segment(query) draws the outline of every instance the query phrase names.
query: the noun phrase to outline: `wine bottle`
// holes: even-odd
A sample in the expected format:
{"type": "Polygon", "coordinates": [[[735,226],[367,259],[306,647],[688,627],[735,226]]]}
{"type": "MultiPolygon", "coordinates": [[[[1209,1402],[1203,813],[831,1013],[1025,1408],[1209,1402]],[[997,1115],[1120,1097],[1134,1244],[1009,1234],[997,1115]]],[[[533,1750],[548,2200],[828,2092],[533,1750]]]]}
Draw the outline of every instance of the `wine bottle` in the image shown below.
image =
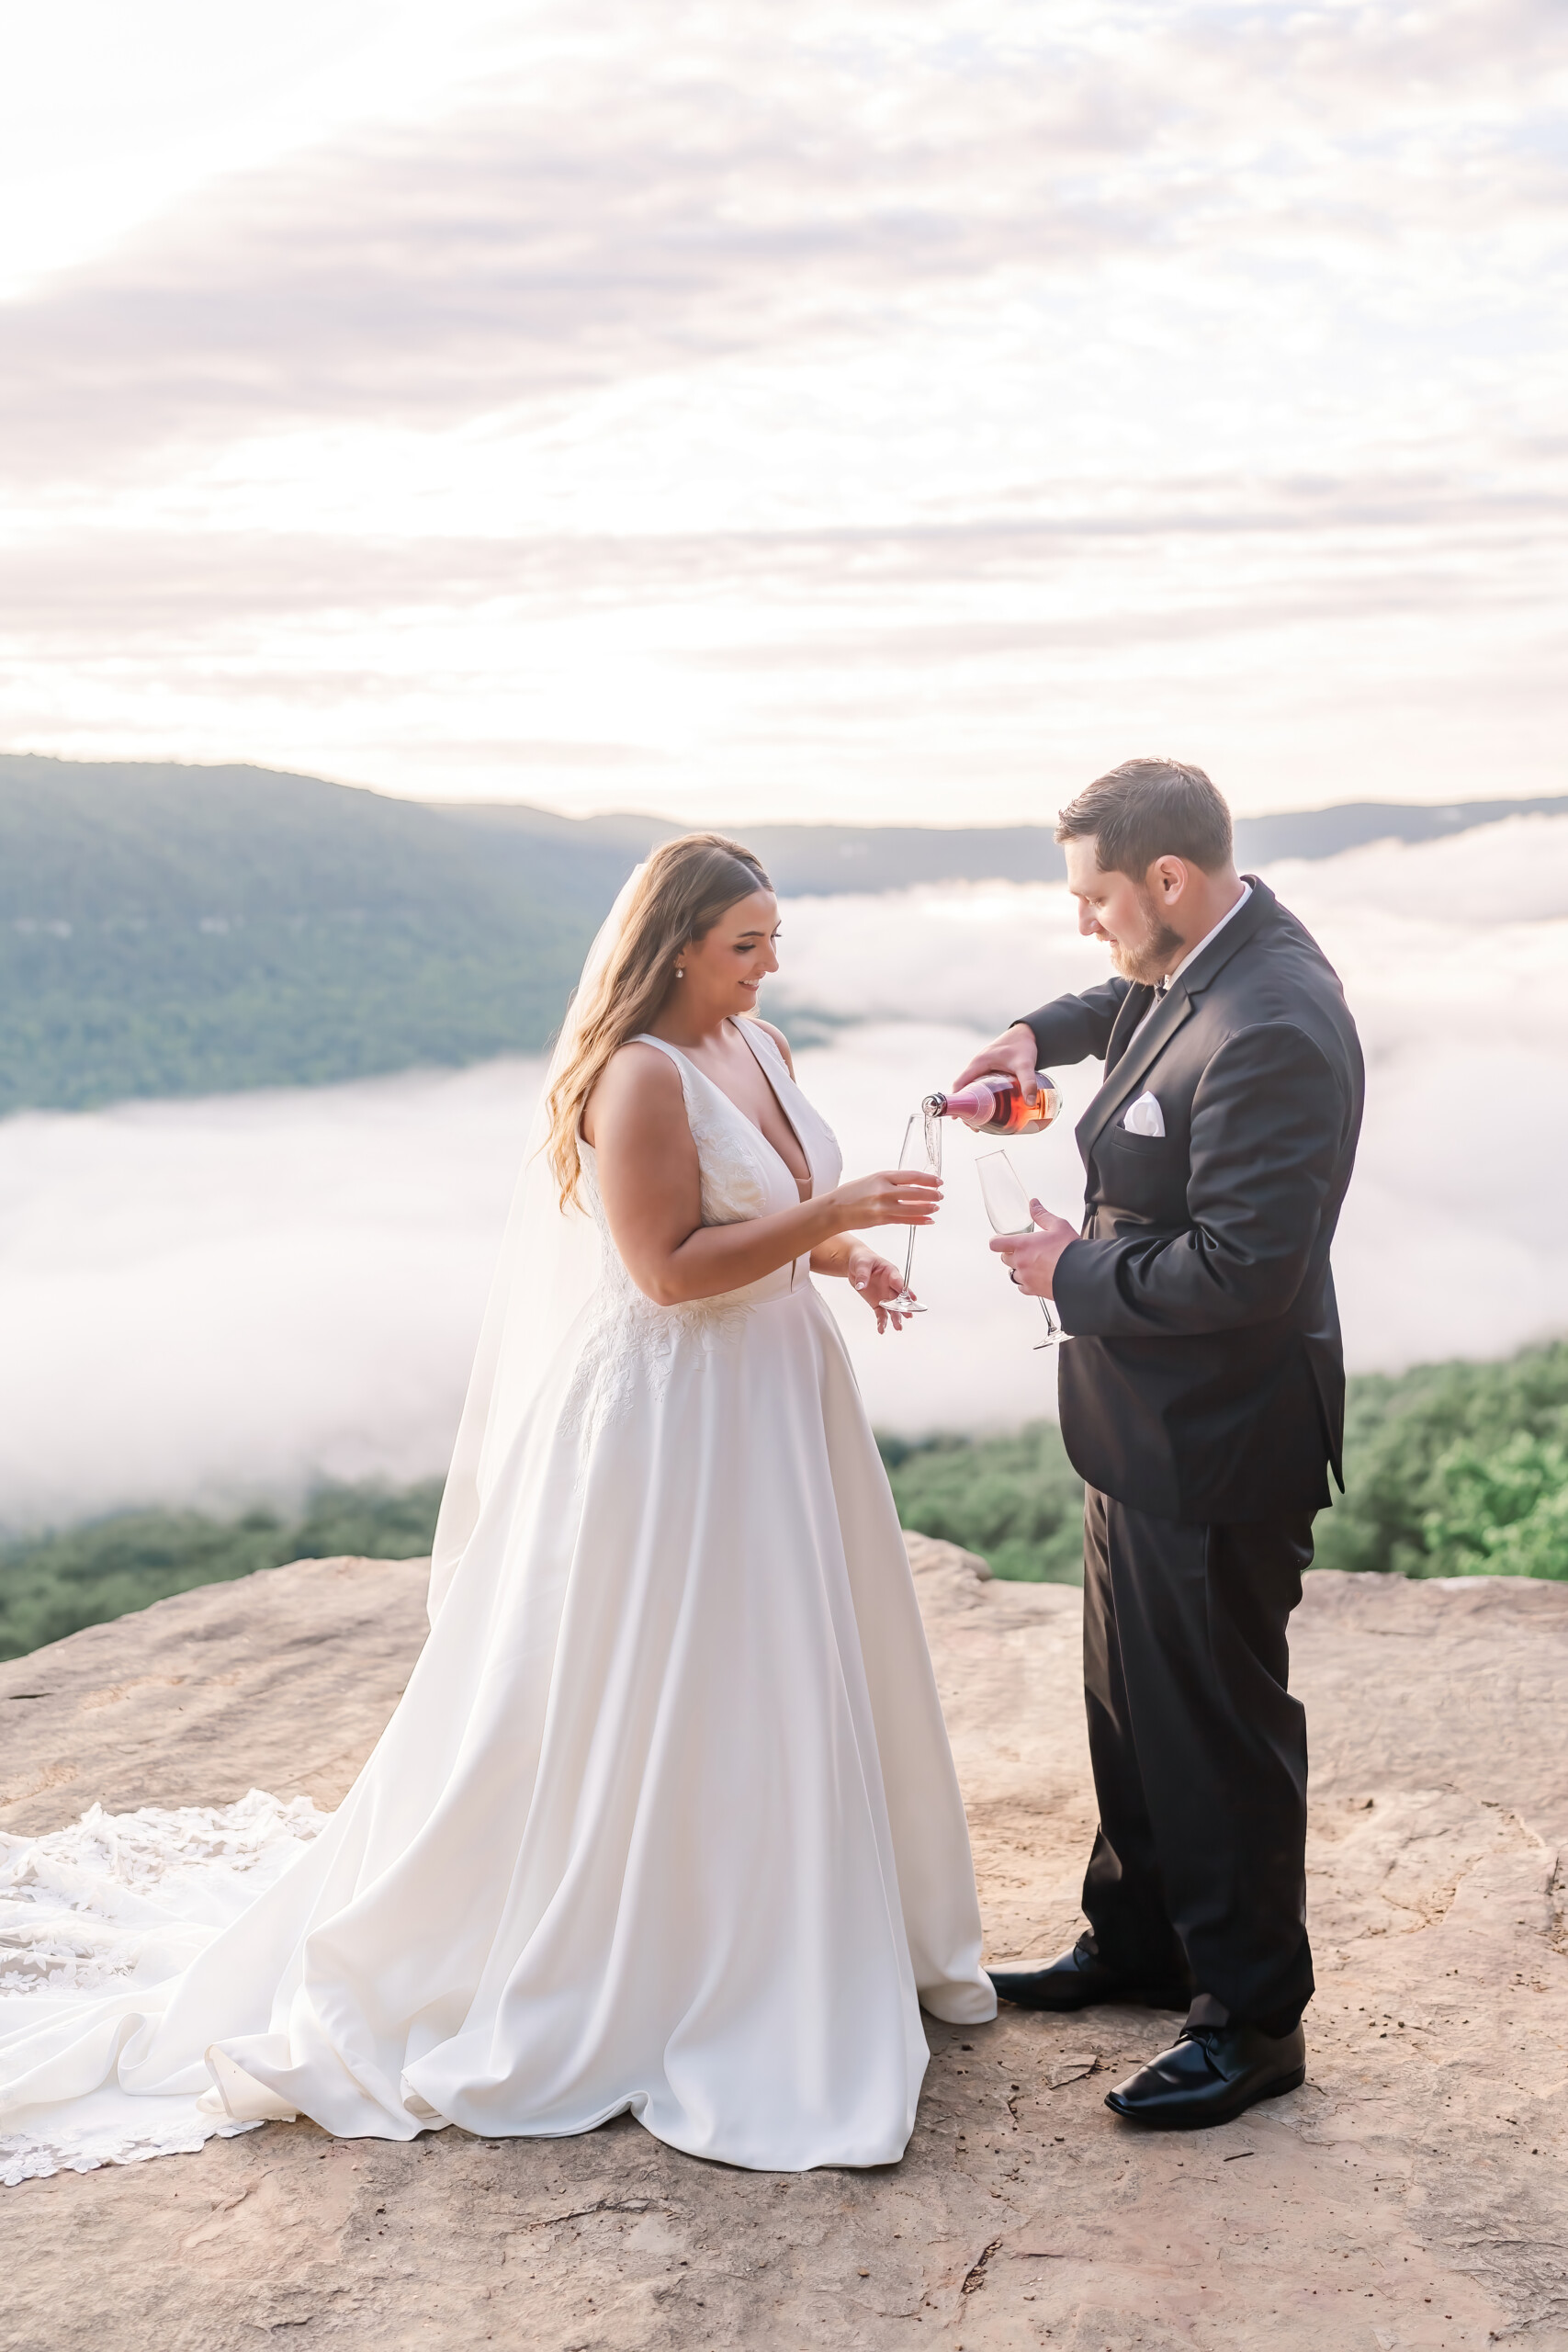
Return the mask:
{"type": "Polygon", "coordinates": [[[1054,1122],[1061,1108],[1061,1098],[1054,1081],[1046,1073],[1036,1071],[1037,1093],[1032,1101],[1026,1101],[1020,1081],[1009,1073],[991,1073],[950,1095],[935,1091],[924,1099],[922,1107],[929,1117],[953,1117],[976,1132],[1018,1135],[1040,1132],[1054,1122]]]}

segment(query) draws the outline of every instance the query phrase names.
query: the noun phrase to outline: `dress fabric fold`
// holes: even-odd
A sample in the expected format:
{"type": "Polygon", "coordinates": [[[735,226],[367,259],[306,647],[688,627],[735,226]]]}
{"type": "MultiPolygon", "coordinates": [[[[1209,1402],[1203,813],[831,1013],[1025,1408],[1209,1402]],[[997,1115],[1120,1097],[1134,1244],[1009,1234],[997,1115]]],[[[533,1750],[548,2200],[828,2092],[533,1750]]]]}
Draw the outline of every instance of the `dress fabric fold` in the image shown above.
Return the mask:
{"type": "MultiPolygon", "coordinates": [[[[928,2053],[919,2010],[963,2023],[994,2015],[964,1813],[897,1516],[844,1346],[803,1261],[723,1297],[660,1309],[637,1290],[613,1248],[586,1146],[583,1185],[599,1236],[599,1279],[483,1485],[403,1699],[344,1803],[225,1924],[197,1923],[173,1973],[150,1982],[145,1952],[122,1983],[0,1990],[0,2124],[48,2170],[51,2133],[66,2145],[73,2102],[92,2097],[99,2149],[150,2154],[138,2109],[160,2100],[188,2133],[298,2113],[341,2135],[403,2139],[447,2123],[487,2136],[576,2134],[625,2111],[677,2149],[762,2170],[895,2162],[908,2143],[928,2053]]],[[[728,1222],[795,1204],[795,1181],[759,1130],[691,1061],[650,1038],[677,1063],[701,1163],[705,1223],[728,1222]]],[[[839,1181],[838,1147],[763,1030],[740,1024],[805,1148],[817,1188],[839,1181]]]]}

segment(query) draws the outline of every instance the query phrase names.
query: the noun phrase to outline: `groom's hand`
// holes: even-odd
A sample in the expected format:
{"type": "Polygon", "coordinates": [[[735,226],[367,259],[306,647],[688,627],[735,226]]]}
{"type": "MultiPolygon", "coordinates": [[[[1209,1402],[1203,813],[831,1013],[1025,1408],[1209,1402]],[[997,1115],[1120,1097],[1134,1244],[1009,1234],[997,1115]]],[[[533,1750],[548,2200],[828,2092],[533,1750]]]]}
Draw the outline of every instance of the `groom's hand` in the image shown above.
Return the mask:
{"type": "Polygon", "coordinates": [[[1031,1200],[1030,1206],[1037,1230],[1030,1234],[1005,1235],[993,1238],[988,1247],[1004,1260],[1017,1286],[1029,1295],[1051,1299],[1054,1295],[1053,1284],[1056,1266],[1066,1249],[1079,1237],[1075,1226],[1047,1211],[1038,1200],[1031,1200]]]}
{"type": "Polygon", "coordinates": [[[1015,1077],[1022,1087],[1025,1102],[1032,1102],[1039,1091],[1036,1074],[1040,1053],[1034,1035],[1025,1023],[1016,1023],[1000,1036],[976,1055],[956,1076],[948,1091],[953,1093],[978,1079],[996,1072],[1006,1072],[1015,1077]]]}

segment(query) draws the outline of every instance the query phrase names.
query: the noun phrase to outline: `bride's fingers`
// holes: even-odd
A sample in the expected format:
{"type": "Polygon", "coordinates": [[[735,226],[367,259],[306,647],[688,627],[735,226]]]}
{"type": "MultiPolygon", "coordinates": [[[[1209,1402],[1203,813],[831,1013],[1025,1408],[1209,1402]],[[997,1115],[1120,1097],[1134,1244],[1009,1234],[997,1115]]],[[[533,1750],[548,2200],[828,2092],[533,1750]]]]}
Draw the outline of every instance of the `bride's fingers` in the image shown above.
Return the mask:
{"type": "Polygon", "coordinates": [[[938,1177],[904,1171],[893,1171],[873,1180],[879,1192],[895,1193],[901,1203],[920,1204],[933,1210],[940,1204],[943,1193],[942,1181],[938,1177]]]}
{"type": "Polygon", "coordinates": [[[926,1171],[883,1170],[843,1187],[841,1199],[854,1222],[864,1225],[893,1224],[910,1226],[929,1224],[940,1207],[942,1196],[941,1178],[926,1171]]]}

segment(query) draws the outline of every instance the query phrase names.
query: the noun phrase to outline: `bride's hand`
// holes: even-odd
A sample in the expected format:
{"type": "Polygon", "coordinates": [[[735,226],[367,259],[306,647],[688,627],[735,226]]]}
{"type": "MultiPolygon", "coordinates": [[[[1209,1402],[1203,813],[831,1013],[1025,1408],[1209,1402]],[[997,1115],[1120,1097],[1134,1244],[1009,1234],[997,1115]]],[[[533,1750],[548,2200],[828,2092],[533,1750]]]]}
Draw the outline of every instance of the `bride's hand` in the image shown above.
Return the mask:
{"type": "Polygon", "coordinates": [[[925,1226],[931,1223],[942,1200],[942,1179],[925,1170],[896,1170],[881,1171],[838,1187],[831,1197],[841,1214],[838,1230],[879,1225],[925,1226]]]}
{"type": "Polygon", "coordinates": [[[863,1297],[875,1315],[878,1332],[883,1334],[890,1322],[896,1330],[901,1329],[906,1317],[889,1311],[887,1302],[902,1295],[903,1283],[897,1268],[862,1242],[852,1246],[847,1270],[852,1287],[863,1297]]]}

